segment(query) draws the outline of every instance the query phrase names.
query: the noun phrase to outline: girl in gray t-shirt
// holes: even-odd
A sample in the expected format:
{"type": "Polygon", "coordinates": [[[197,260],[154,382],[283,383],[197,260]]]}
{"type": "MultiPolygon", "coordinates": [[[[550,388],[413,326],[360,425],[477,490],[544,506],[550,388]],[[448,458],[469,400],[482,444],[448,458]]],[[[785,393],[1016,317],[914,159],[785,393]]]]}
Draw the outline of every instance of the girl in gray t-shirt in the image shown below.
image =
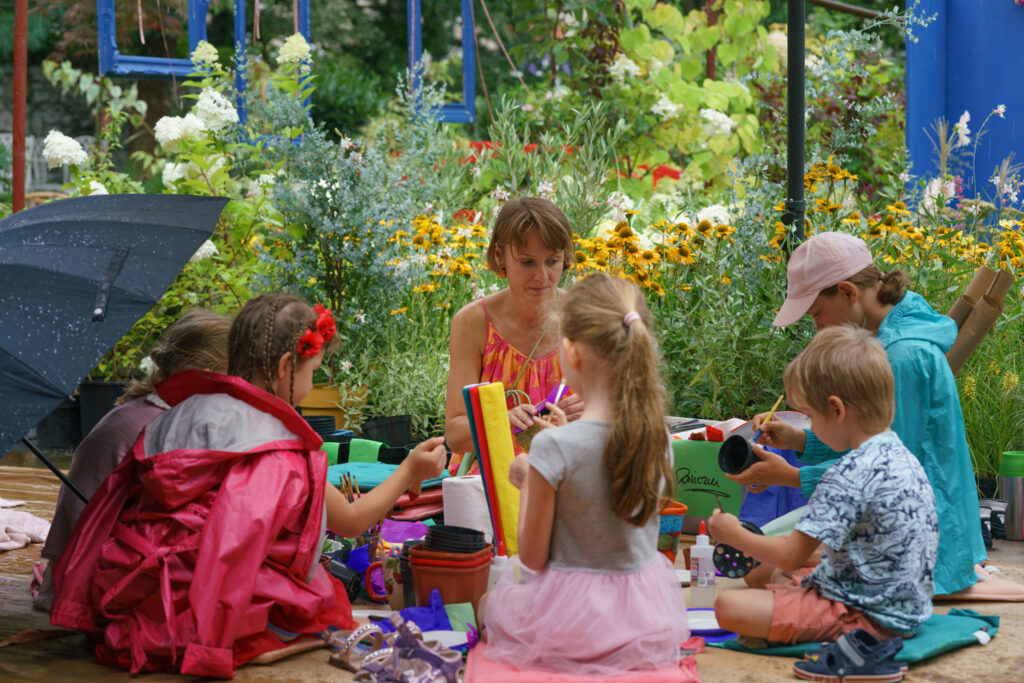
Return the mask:
{"type": "Polygon", "coordinates": [[[634,670],[677,666],[679,643],[688,637],[684,596],[668,559],[656,550],[662,495],[673,480],[668,435],[664,425],[664,395],[658,350],[650,328],[651,316],[637,287],[628,281],[597,273],[576,284],[565,297],[560,314],[562,369],[572,389],[584,399],[585,410],[578,422],[540,432],[532,442],[531,451],[513,464],[513,483],[522,478],[519,531],[519,563],[512,562],[480,608],[490,657],[522,669],[538,668],[587,675],[610,676],[634,670]]]}

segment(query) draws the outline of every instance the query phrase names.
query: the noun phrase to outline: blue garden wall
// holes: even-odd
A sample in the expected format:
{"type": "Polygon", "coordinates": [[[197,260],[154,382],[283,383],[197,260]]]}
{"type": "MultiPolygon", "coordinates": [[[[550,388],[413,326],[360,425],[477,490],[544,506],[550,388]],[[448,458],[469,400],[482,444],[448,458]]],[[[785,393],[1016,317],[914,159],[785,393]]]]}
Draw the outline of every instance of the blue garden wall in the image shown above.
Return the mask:
{"type": "MultiPolygon", "coordinates": [[[[934,178],[938,167],[934,148],[925,131],[935,138],[932,126],[942,116],[954,125],[965,110],[970,112],[971,147],[985,117],[1000,104],[1006,104],[1005,120],[993,115],[977,148],[975,171],[981,197],[991,199],[995,189],[989,181],[994,169],[1013,150],[1017,163],[1024,163],[1024,6],[1019,6],[1012,0],[921,0],[917,14],[921,16],[938,15],[930,25],[912,29],[920,42],[907,42],[906,99],[906,141],[915,177],[934,178]]],[[[964,175],[965,195],[974,196],[970,169],[964,175]]]]}

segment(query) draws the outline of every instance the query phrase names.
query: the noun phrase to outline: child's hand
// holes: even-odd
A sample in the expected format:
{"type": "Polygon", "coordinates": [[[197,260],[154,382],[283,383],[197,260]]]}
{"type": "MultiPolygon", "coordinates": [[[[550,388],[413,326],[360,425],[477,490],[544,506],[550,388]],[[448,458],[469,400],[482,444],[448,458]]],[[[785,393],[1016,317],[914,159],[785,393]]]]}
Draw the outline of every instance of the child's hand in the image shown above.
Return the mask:
{"type": "Polygon", "coordinates": [[[727,478],[746,487],[753,493],[762,493],[768,486],[782,485],[800,488],[799,469],[791,465],[782,456],[765,450],[759,446],[751,445],[752,451],[760,460],[738,474],[725,474],[727,478]]]}
{"type": "Polygon", "coordinates": [[[510,465],[509,474],[509,482],[518,489],[521,490],[526,486],[529,471],[528,456],[526,453],[520,453],[513,461],[510,465]]]}
{"type": "Polygon", "coordinates": [[[745,531],[736,516],[731,514],[722,512],[721,510],[715,509],[709,519],[708,528],[709,534],[714,538],[716,542],[736,546],[739,539],[745,531]]]}
{"type": "Polygon", "coordinates": [[[526,430],[533,426],[536,409],[532,404],[526,403],[511,408],[508,412],[509,420],[513,428],[521,430],[526,430]]]}
{"type": "Polygon", "coordinates": [[[558,403],[558,407],[565,413],[566,420],[570,422],[580,418],[584,409],[584,402],[582,398],[579,394],[573,394],[562,398],[558,403]]]}
{"type": "Polygon", "coordinates": [[[543,428],[565,425],[568,420],[565,412],[555,404],[547,403],[545,405],[548,410],[548,415],[543,417],[538,415],[534,417],[534,423],[543,428]]]}
{"type": "Polygon", "coordinates": [[[419,482],[423,480],[438,477],[443,470],[447,453],[444,444],[444,437],[433,437],[418,444],[409,454],[403,462],[407,466],[410,477],[417,490],[419,482]]]}
{"type": "Polygon", "coordinates": [[[763,422],[768,413],[760,413],[753,418],[752,424],[755,434],[759,429],[763,433],[758,439],[758,443],[776,448],[792,450],[802,452],[806,447],[806,433],[801,429],[795,427],[786,422],[775,417],[770,422],[763,422]]]}

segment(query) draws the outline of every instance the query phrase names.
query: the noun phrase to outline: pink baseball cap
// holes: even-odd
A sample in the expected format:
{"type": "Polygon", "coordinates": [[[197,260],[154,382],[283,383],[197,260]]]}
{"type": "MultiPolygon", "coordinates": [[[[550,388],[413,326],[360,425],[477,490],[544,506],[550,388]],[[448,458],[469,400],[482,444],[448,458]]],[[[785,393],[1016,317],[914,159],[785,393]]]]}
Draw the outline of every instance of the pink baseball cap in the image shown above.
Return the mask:
{"type": "Polygon", "coordinates": [[[873,263],[873,259],[865,241],[846,233],[824,232],[810,237],[793,252],[787,265],[787,297],[773,322],[773,326],[784,327],[795,322],[806,313],[821,291],[835,285],[859,272],[873,263]]]}

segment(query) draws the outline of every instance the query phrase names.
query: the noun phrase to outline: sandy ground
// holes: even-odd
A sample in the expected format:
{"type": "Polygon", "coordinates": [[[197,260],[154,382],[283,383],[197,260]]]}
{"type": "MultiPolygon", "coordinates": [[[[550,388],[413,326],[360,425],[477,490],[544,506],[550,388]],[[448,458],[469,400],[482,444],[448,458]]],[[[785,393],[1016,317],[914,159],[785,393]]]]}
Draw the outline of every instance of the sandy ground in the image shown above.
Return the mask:
{"type": "MultiPolygon", "coordinates": [[[[1024,680],[1024,603],[938,603],[936,612],[946,612],[952,607],[968,607],[984,614],[995,614],[1001,617],[1000,631],[989,645],[966,647],[911,667],[905,681],[971,682],[976,681],[1010,682],[1024,680]]],[[[95,664],[85,636],[73,636],[0,648],[0,681],[128,681],[129,673],[95,664]]],[[[39,560],[39,544],[21,550],[0,554],[0,640],[29,628],[50,628],[47,615],[32,610],[28,591],[32,563],[39,560]]],[[[705,683],[735,683],[796,680],[792,673],[792,659],[739,653],[710,647],[706,653],[697,656],[698,670],[705,683]]],[[[327,664],[327,650],[304,653],[268,666],[245,666],[235,672],[236,681],[349,681],[352,675],[327,664]]],[[[48,471],[32,468],[0,467],[0,497],[30,501],[27,507],[19,508],[47,518],[51,517],[57,494],[56,479],[48,471]]],[[[1024,542],[997,541],[990,562],[1001,569],[1004,577],[1024,584],[1024,542]]],[[[145,681],[181,681],[186,677],[167,674],[150,674],[139,678],[145,681]]],[[[742,580],[719,580],[719,591],[742,587],[742,580]]]]}

